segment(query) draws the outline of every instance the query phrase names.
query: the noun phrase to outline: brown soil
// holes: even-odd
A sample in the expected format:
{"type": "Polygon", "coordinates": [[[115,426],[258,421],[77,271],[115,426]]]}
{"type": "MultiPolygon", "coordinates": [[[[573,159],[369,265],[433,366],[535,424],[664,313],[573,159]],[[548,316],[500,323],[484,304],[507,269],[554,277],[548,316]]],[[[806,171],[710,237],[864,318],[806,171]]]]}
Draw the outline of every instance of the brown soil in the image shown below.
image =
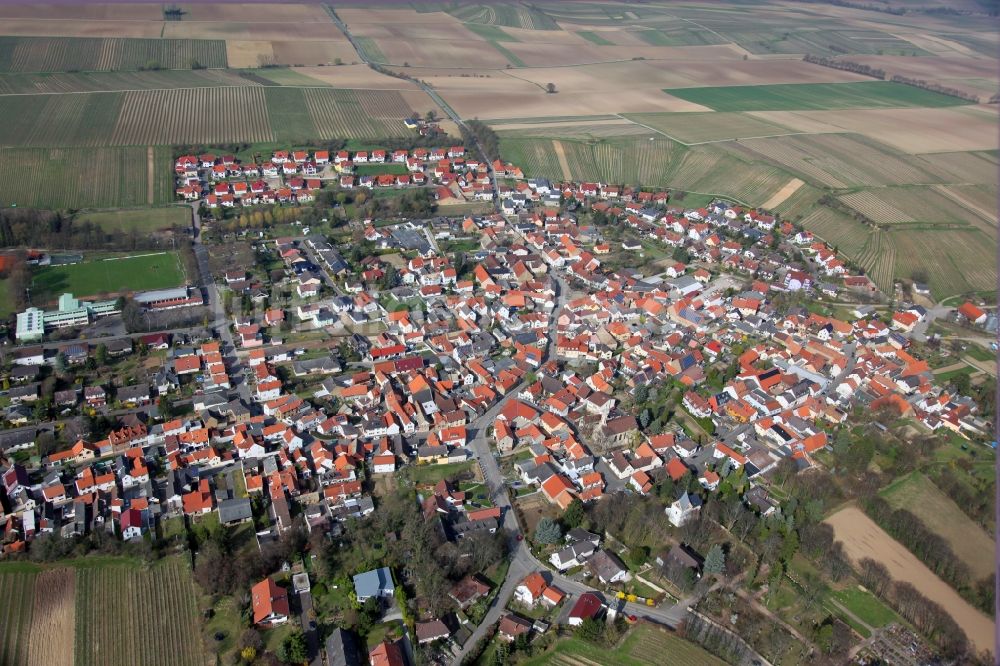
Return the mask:
{"type": "Polygon", "coordinates": [[[33,618],[30,634],[27,664],[31,666],[72,666],[74,661],[75,617],[75,570],[67,568],[45,570],[35,580],[33,618]]]}

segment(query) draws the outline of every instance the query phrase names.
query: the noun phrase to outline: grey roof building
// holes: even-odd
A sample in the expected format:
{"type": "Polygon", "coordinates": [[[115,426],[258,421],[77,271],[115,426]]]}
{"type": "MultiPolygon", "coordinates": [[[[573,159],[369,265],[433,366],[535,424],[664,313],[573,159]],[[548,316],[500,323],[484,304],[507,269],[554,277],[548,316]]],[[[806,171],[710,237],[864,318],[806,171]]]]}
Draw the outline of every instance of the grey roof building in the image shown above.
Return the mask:
{"type": "Polygon", "coordinates": [[[368,598],[391,597],[394,593],[394,585],[390,568],[382,567],[354,576],[355,593],[358,603],[364,603],[368,598]]]}

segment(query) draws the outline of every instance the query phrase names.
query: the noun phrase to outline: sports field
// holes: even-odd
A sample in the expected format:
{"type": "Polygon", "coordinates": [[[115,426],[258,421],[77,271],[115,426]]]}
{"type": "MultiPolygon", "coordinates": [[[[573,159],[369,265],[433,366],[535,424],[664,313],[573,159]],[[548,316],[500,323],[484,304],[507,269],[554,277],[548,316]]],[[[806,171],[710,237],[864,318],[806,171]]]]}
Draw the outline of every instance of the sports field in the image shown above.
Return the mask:
{"type": "Polygon", "coordinates": [[[663,90],[670,95],[719,111],[829,110],[833,109],[872,108],[944,107],[970,104],[962,99],[898,83],[882,81],[862,81],[843,83],[815,83],[673,88],[663,90]]]}
{"type": "Polygon", "coordinates": [[[80,298],[175,287],[185,283],[185,275],[176,252],[160,252],[137,255],[111,256],[93,259],[77,264],[40,267],[33,275],[31,291],[33,303],[54,302],[62,293],[69,292],[80,298]]]}
{"type": "Polygon", "coordinates": [[[633,628],[621,643],[613,649],[602,648],[581,639],[573,637],[559,641],[552,650],[525,662],[525,666],[574,666],[582,664],[605,666],[684,666],[692,664],[703,666],[723,666],[724,662],[695,644],[687,641],[666,630],[646,625],[641,625],[633,628]]]}

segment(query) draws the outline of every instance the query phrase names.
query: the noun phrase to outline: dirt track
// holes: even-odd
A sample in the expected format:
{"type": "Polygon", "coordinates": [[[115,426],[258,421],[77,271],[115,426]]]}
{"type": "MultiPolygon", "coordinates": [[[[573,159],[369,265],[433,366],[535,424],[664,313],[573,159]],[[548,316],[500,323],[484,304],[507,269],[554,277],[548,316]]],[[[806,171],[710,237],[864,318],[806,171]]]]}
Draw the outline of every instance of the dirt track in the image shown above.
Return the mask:
{"type": "Polygon", "coordinates": [[[563,179],[568,181],[572,180],[571,172],[564,149],[561,142],[557,140],[552,141],[554,151],[561,167],[563,174],[563,179]]]}
{"type": "Polygon", "coordinates": [[[835,539],[843,542],[846,553],[856,563],[865,557],[877,560],[887,567],[893,579],[911,583],[925,596],[943,607],[965,631],[969,640],[979,650],[993,650],[994,622],[959,596],[957,592],[934,574],[901,544],[893,539],[858,508],[848,506],[825,520],[834,529],[835,539]]]}

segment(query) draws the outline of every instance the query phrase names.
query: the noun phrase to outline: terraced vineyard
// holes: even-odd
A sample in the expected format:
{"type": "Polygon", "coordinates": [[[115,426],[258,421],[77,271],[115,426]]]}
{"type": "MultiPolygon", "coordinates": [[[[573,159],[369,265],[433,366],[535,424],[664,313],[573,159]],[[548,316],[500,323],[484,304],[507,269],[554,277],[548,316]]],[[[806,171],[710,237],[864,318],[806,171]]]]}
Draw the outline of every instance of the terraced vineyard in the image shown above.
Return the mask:
{"type": "MultiPolygon", "coordinates": [[[[137,147],[83,148],[0,148],[0,206],[16,205],[49,208],[75,208],[133,206],[148,205],[148,163],[146,146],[137,147]]],[[[169,203],[172,199],[172,174],[169,169],[169,160],[160,160],[155,167],[153,203],[169,203]]]]}
{"type": "Polygon", "coordinates": [[[76,628],[76,666],[90,666],[96,664],[158,666],[203,666],[205,660],[200,639],[197,593],[191,575],[180,558],[169,558],[147,570],[136,567],[115,565],[96,568],[80,568],[77,573],[76,628]]]}
{"type": "Polygon", "coordinates": [[[194,63],[211,68],[225,68],[227,64],[225,40],[109,38],[37,37],[0,37],[0,72],[38,72],[105,71],[149,69],[190,69],[194,63]]]}

